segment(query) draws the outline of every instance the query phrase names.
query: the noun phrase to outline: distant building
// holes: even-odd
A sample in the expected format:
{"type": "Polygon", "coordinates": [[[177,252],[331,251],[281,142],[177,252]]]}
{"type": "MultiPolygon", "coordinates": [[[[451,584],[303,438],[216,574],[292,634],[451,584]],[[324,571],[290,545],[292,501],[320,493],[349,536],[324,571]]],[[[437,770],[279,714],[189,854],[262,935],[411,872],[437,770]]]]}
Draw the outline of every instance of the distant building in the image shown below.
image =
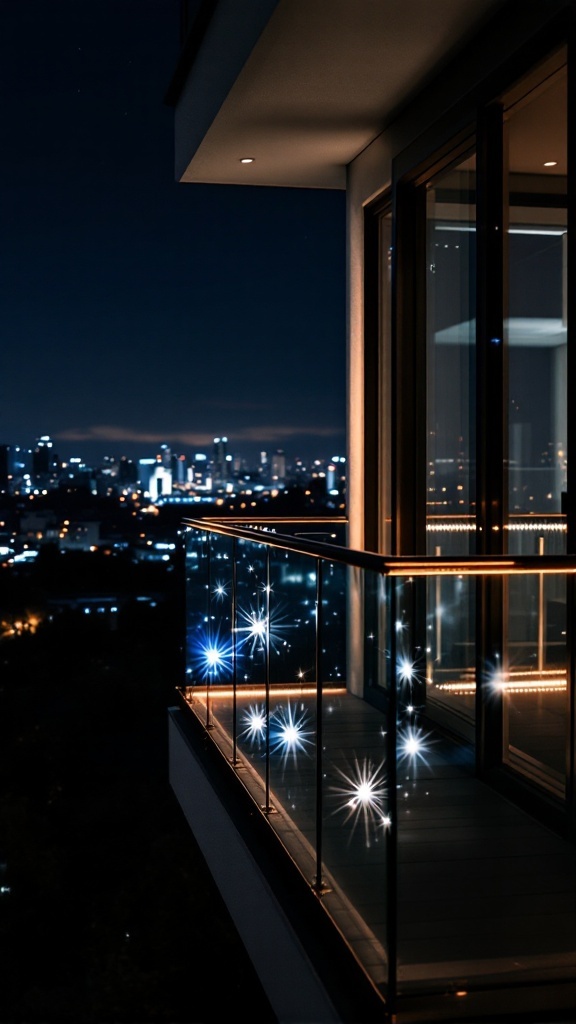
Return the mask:
{"type": "Polygon", "coordinates": [[[138,474],[139,480],[143,493],[149,497],[152,502],[156,501],[160,496],[166,495],[170,495],[172,491],[172,470],[164,465],[161,456],[157,458],[148,458],[140,459],[138,463],[138,474]]]}
{"type": "Polygon", "coordinates": [[[59,470],[59,460],[58,456],[54,450],[53,442],[47,434],[37,439],[32,456],[32,472],[34,483],[39,486],[45,486],[54,480],[59,470]]]}
{"type": "Polygon", "coordinates": [[[12,475],[12,467],[13,459],[11,446],[3,444],[5,445],[0,445],[0,491],[7,491],[9,486],[9,481],[12,475]]]}
{"type": "Polygon", "coordinates": [[[87,520],[85,521],[67,521],[62,525],[59,535],[59,545],[61,550],[78,551],[91,551],[99,545],[101,524],[96,520],[87,520]]]}
{"type": "Polygon", "coordinates": [[[286,479],[286,457],[285,452],[281,450],[277,450],[272,456],[271,462],[270,473],[271,482],[276,483],[284,483],[286,479]]]}
{"type": "Polygon", "coordinates": [[[146,493],[150,493],[151,489],[151,483],[152,477],[156,470],[157,464],[157,459],[149,457],[147,458],[138,459],[138,482],[140,483],[142,490],[146,493]]]}
{"type": "Polygon", "coordinates": [[[195,453],[191,468],[191,482],[194,488],[205,490],[212,490],[212,470],[210,461],[205,453],[195,453]]]}
{"type": "Polygon", "coordinates": [[[212,463],[213,477],[215,484],[222,484],[227,482],[231,475],[231,458],[228,454],[228,437],[214,437],[212,463]]]}
{"type": "Polygon", "coordinates": [[[21,514],[17,538],[20,543],[34,548],[46,543],[59,543],[60,527],[56,513],[49,509],[27,511],[21,514]]]}
{"type": "Polygon", "coordinates": [[[173,456],[173,478],[175,483],[181,486],[190,483],[190,464],[189,459],[184,455],[173,456]]]}
{"type": "Polygon", "coordinates": [[[118,474],[118,480],[121,485],[126,486],[136,485],[138,478],[138,469],[134,461],[123,456],[119,461],[118,474]]]}

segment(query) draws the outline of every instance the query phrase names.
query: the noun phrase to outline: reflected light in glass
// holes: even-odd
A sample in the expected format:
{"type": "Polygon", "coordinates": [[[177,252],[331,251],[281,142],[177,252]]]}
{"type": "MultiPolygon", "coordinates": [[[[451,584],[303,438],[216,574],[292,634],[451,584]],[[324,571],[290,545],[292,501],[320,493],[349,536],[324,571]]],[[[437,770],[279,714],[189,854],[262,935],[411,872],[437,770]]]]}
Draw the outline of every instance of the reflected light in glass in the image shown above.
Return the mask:
{"type": "Polygon", "coordinates": [[[271,740],[271,749],[273,753],[280,752],[286,759],[291,753],[295,761],[297,752],[304,752],[312,742],[313,732],[304,728],[308,718],[308,712],[301,706],[299,710],[288,704],[286,708],[279,707],[270,720],[271,740]]]}
{"type": "Polygon", "coordinates": [[[426,756],[429,752],[430,748],[428,741],[428,735],[419,728],[410,726],[398,736],[398,751],[400,760],[407,760],[414,764],[420,760],[427,764],[426,756]]]}
{"type": "Polygon", "coordinates": [[[335,769],[343,780],[344,785],[332,788],[341,801],[334,813],[345,812],[344,825],[353,818],[352,833],[359,823],[363,825],[366,846],[370,847],[373,830],[390,825],[390,819],[384,808],[384,803],[387,793],[383,769],[384,761],[374,767],[370,759],[364,759],[361,765],[356,758],[348,773],[335,766],[335,769]]]}
{"type": "Polygon", "coordinates": [[[263,739],[266,729],[266,715],[264,706],[251,705],[248,710],[244,712],[243,719],[244,726],[242,730],[242,736],[252,743],[263,739]]]}

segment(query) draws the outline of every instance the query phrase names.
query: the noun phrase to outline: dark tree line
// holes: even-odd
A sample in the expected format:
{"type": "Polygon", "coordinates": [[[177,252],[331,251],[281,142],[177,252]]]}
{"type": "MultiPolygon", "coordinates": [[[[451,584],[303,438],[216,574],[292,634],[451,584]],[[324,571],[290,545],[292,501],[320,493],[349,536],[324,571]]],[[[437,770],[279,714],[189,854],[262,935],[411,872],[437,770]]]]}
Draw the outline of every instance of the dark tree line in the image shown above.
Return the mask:
{"type": "MultiPolygon", "coordinates": [[[[230,1018],[247,1009],[253,1023],[274,1021],[248,959],[168,783],[167,711],[181,678],[181,626],[183,594],[178,566],[170,573],[164,569],[162,598],[154,608],[127,599],[112,630],[107,619],[72,610],[43,621],[36,631],[0,640],[0,964],[0,1021],[4,1024],[44,1022],[99,1024],[110,1022],[208,1022],[230,1018]]],[[[56,557],[47,553],[35,576],[17,580],[12,593],[17,604],[41,603],[50,592],[49,560],[56,557]]],[[[4,612],[11,605],[4,578],[0,587],[0,603],[4,612]]]]}

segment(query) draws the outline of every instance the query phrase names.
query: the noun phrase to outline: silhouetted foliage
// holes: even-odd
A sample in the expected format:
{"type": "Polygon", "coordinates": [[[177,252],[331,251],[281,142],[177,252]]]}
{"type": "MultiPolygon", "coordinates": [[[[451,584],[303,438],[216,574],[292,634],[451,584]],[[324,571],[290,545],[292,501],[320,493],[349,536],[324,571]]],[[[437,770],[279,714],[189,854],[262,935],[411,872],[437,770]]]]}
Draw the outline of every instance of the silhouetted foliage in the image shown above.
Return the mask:
{"type": "MultiPolygon", "coordinates": [[[[166,710],[181,679],[181,622],[183,595],[166,569],[154,575],[163,592],[155,607],[128,599],[111,629],[110,620],[71,609],[45,620],[36,633],[1,640],[0,741],[0,884],[10,891],[0,895],[1,1024],[143,1022],[207,1022],[230,1019],[249,1005],[251,1022],[275,1020],[241,943],[169,785],[166,710]],[[216,995],[207,978],[223,978],[216,995]]],[[[45,593],[87,578],[87,559],[78,559],[70,573],[51,578],[50,570],[63,561],[47,548],[28,587],[45,593]]],[[[121,571],[134,574],[125,592],[140,585],[139,565],[121,571]]],[[[91,580],[101,582],[102,566],[97,566],[91,580]]]]}

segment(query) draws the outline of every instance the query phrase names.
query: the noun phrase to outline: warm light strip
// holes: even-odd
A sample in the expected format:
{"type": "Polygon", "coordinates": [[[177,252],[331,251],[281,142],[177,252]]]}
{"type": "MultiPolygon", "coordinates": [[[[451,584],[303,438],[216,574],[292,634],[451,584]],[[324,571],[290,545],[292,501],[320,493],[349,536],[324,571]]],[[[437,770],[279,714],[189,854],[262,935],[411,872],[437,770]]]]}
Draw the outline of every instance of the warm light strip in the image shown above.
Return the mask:
{"type": "Polygon", "coordinates": [[[511,669],[507,674],[511,677],[516,676],[524,679],[528,676],[533,677],[538,677],[539,680],[545,676],[551,677],[558,675],[558,670],[549,669],[549,670],[544,669],[540,670],[535,669],[531,670],[526,669],[516,670],[511,669]]]}
{"type": "Polygon", "coordinates": [[[526,575],[543,574],[548,575],[552,574],[565,575],[576,573],[576,567],[557,567],[527,568],[523,566],[517,566],[512,562],[491,562],[490,564],[471,562],[464,564],[458,562],[441,564],[437,563],[413,562],[403,561],[402,565],[397,567],[388,567],[386,574],[393,577],[403,577],[422,576],[433,577],[445,574],[455,574],[461,576],[485,576],[494,575],[498,576],[520,574],[526,575]]]}
{"type": "MultiPolygon", "coordinates": [[[[510,676],[514,675],[518,677],[516,681],[508,679],[497,686],[504,692],[526,693],[541,692],[565,692],[567,686],[565,677],[554,675],[551,669],[542,673],[534,672],[511,672],[510,676]],[[531,676],[537,676],[532,683],[527,677],[531,676]],[[545,679],[541,677],[546,674],[551,678],[545,679]]],[[[475,682],[465,682],[459,681],[451,683],[433,683],[436,689],[456,695],[464,695],[474,693],[476,689],[475,682]]]]}
{"type": "Polygon", "coordinates": [[[446,523],[441,523],[435,524],[427,523],[426,528],[427,532],[476,532],[476,525],[473,523],[446,523]]]}
{"type": "Polygon", "coordinates": [[[463,682],[447,683],[435,683],[431,680],[429,680],[436,689],[453,693],[463,694],[464,693],[474,693],[476,689],[476,682],[465,683],[463,682]]]}
{"type": "Polygon", "coordinates": [[[545,531],[566,532],[567,528],[566,523],[549,523],[538,521],[527,523],[509,523],[504,526],[504,529],[510,531],[545,531]]]}
{"type": "MultiPolygon", "coordinates": [[[[232,699],[234,695],[234,687],[209,687],[191,686],[186,689],[186,699],[193,696],[206,700],[209,692],[210,699],[232,699]]],[[[275,697],[279,696],[296,697],[316,697],[317,693],[316,687],[309,686],[305,687],[293,686],[277,686],[270,688],[270,695],[275,697]]],[[[241,699],[246,698],[260,699],[264,698],[266,691],[265,685],[260,687],[240,688],[236,690],[236,697],[241,699]]],[[[323,691],[324,697],[347,694],[346,688],[331,689],[323,691]]]]}
{"type": "MultiPolygon", "coordinates": [[[[560,680],[552,681],[546,682],[542,681],[541,684],[522,684],[520,681],[516,683],[504,683],[498,687],[502,692],[527,693],[539,693],[562,692],[566,692],[566,683],[560,680]]],[[[467,696],[475,693],[476,689],[475,684],[456,684],[434,684],[437,689],[443,692],[448,692],[454,696],[467,696]]]]}
{"type": "MultiPolygon", "coordinates": [[[[542,531],[567,532],[567,527],[566,523],[548,523],[540,521],[525,523],[509,523],[504,525],[504,529],[510,531],[542,531]]],[[[473,523],[461,523],[442,522],[438,523],[427,523],[426,528],[427,532],[476,532],[476,525],[473,523]]]]}
{"type": "Polygon", "coordinates": [[[566,683],[560,680],[552,681],[546,682],[542,681],[539,685],[533,684],[523,685],[520,681],[517,683],[503,683],[500,688],[503,692],[526,693],[563,692],[566,690],[566,683]]]}

